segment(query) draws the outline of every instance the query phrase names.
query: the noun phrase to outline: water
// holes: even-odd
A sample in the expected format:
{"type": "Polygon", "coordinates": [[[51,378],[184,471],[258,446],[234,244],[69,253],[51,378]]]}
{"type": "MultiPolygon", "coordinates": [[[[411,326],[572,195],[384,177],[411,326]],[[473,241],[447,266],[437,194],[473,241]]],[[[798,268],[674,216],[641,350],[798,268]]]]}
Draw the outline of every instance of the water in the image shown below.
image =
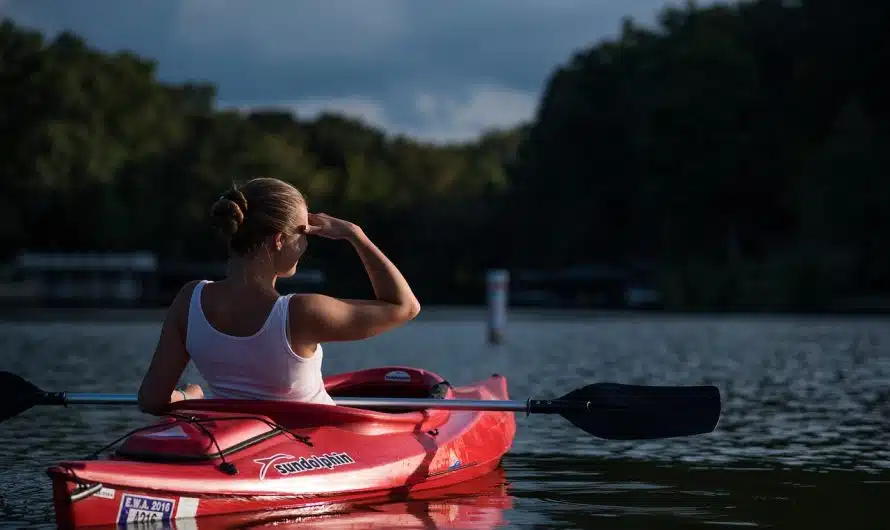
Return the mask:
{"type": "MultiPolygon", "coordinates": [[[[336,515],[292,519],[301,528],[488,528],[701,528],[724,527],[791,528],[888,528],[890,519],[884,505],[890,496],[890,319],[706,317],[513,316],[505,345],[486,346],[481,312],[426,312],[409,326],[361,343],[326,344],[325,371],[329,373],[386,364],[419,365],[438,372],[457,385],[498,372],[507,376],[513,397],[554,397],[589,382],[610,381],[646,384],[716,384],[724,396],[724,415],[715,434],[654,442],[608,442],[590,437],[558,417],[517,415],[518,436],[495,483],[480,486],[479,495],[395,503],[336,515]]],[[[135,393],[160,330],[157,319],[140,322],[0,323],[1,369],[19,373],[46,389],[135,393]]],[[[0,527],[54,527],[46,466],[58,459],[84,456],[146,419],[132,408],[37,408],[0,425],[0,527]]],[[[186,377],[201,382],[190,367],[186,377]]]]}

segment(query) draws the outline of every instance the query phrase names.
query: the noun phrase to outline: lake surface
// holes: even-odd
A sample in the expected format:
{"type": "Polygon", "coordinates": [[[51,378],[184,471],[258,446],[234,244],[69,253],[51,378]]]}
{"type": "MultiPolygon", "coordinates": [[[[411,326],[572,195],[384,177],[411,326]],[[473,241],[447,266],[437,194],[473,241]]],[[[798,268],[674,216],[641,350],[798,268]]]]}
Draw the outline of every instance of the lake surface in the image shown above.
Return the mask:
{"type": "MultiPolygon", "coordinates": [[[[554,397],[590,382],[609,381],[644,384],[717,384],[724,398],[724,414],[715,434],[653,442],[611,442],[590,437],[559,417],[517,415],[517,437],[500,473],[488,479],[476,495],[399,503],[351,513],[293,521],[300,528],[338,528],[361,524],[361,528],[532,528],[656,529],[734,527],[777,528],[890,528],[890,318],[705,317],[512,314],[504,345],[487,346],[482,311],[439,311],[425,309],[421,319],[370,341],[325,345],[325,373],[391,364],[416,365],[438,372],[456,385],[498,373],[506,374],[513,398],[554,397]]],[[[157,318],[139,322],[0,322],[0,370],[17,372],[47,390],[134,393],[149,361],[160,326],[157,318]]],[[[128,408],[71,407],[34,409],[0,426],[0,526],[12,528],[54,528],[49,485],[44,469],[58,459],[84,456],[130,429],[143,425],[146,417],[128,408]]],[[[187,378],[202,382],[190,367],[187,378]]]]}

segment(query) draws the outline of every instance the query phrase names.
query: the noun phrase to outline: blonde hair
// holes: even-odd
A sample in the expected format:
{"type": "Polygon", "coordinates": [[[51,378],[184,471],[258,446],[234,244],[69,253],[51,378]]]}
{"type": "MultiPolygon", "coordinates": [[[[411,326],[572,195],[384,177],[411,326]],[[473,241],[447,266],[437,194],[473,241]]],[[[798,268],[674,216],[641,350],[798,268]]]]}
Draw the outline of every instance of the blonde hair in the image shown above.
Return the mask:
{"type": "Polygon", "coordinates": [[[235,185],[218,199],[211,208],[212,225],[219,230],[227,242],[230,252],[239,255],[246,255],[260,247],[266,237],[277,232],[292,234],[298,230],[298,210],[307,206],[306,199],[300,191],[289,183],[273,178],[262,177],[252,179],[240,186],[235,185]]]}

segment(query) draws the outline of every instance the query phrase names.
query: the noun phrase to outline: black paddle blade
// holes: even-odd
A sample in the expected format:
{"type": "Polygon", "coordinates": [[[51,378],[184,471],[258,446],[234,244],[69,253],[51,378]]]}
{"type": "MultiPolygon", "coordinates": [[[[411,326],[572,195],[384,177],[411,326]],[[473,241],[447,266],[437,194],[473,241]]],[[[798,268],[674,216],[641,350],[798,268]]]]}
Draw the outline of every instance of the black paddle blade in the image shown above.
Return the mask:
{"type": "Polygon", "coordinates": [[[589,403],[586,411],[579,407],[573,407],[561,412],[562,416],[579,428],[598,437],[615,440],[632,440],[655,439],[694,435],[712,432],[719,421],[721,410],[721,400],[719,390],[714,386],[643,386],[612,383],[596,383],[573,391],[560,398],[561,402],[589,403]]]}
{"type": "Polygon", "coordinates": [[[27,410],[39,402],[40,398],[44,393],[41,389],[16,374],[4,371],[0,371],[0,392],[2,392],[2,399],[0,399],[0,422],[5,421],[27,410]]]}

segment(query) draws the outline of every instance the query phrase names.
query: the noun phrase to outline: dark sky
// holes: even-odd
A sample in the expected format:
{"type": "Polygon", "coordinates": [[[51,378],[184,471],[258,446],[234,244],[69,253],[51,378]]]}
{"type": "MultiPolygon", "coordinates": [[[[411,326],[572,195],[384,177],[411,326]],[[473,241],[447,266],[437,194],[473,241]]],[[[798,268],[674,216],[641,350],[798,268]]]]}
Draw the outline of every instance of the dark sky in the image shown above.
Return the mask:
{"type": "Polygon", "coordinates": [[[287,106],[306,118],[328,108],[356,115],[388,130],[437,141],[471,138],[488,127],[509,126],[532,116],[547,77],[576,50],[617,34],[622,16],[631,16],[640,23],[651,24],[665,0],[143,0],[0,0],[0,14],[50,35],[67,28],[83,36],[93,46],[106,50],[129,49],[158,61],[160,78],[171,81],[190,79],[210,80],[218,86],[220,106],[287,106]]]}

